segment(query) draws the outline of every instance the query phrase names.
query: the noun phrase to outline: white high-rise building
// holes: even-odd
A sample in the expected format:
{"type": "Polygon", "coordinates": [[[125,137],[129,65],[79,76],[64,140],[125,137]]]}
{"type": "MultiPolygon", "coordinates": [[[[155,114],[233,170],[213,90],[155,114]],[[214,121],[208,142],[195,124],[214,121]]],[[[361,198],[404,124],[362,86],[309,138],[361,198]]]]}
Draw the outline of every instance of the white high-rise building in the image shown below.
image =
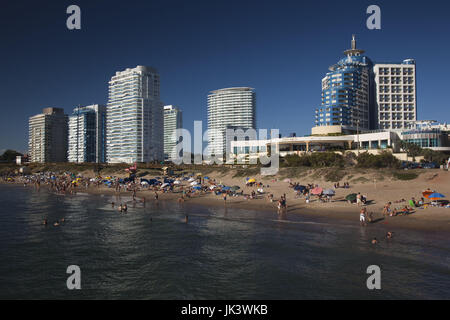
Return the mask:
{"type": "Polygon", "coordinates": [[[164,106],[164,160],[170,160],[173,156],[176,151],[177,137],[174,137],[175,130],[182,128],[182,112],[179,108],[172,105],[164,106]]]}
{"type": "Polygon", "coordinates": [[[417,119],[416,67],[415,60],[411,59],[407,59],[400,63],[376,63],[374,66],[375,84],[377,124],[379,129],[406,129],[414,127],[414,124],[417,119]]]}
{"type": "Polygon", "coordinates": [[[107,107],[106,126],[106,159],[107,163],[134,162],[148,162],[163,159],[163,104],[160,100],[160,78],[156,69],[144,66],[137,66],[136,68],[128,69],[116,73],[109,83],[109,99],[107,107]]]}
{"type": "Polygon", "coordinates": [[[63,162],[67,161],[67,116],[62,108],[44,108],[42,113],[29,118],[29,144],[28,144],[30,160],[32,162],[63,162]]]}
{"type": "Polygon", "coordinates": [[[82,107],[76,107],[73,112],[69,117],[68,126],[68,162],[96,162],[98,163],[105,162],[105,121],[106,108],[105,106],[96,104],[82,107]]]}
{"type": "Polygon", "coordinates": [[[213,155],[220,156],[224,155],[227,149],[226,132],[226,128],[241,129],[245,130],[256,128],[256,99],[254,89],[247,87],[236,87],[234,88],[227,88],[211,91],[208,97],[208,154],[213,155]]]}

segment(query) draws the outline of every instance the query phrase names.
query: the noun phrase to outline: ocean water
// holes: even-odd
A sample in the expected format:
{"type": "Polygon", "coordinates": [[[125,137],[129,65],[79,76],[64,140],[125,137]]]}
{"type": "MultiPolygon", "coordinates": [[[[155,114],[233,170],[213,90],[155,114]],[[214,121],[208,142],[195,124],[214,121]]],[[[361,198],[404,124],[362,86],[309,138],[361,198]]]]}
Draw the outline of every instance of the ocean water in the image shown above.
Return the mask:
{"type": "Polygon", "coordinates": [[[205,207],[161,201],[133,206],[132,202],[128,203],[128,214],[121,214],[111,207],[111,201],[130,201],[130,198],[115,199],[110,196],[96,196],[85,194],[61,196],[20,186],[0,185],[0,298],[21,299],[450,299],[450,235],[399,229],[392,240],[384,240],[385,228],[377,225],[361,228],[355,216],[355,223],[340,223],[289,214],[281,219],[273,212],[239,210],[222,207],[205,207]],[[378,265],[381,269],[381,290],[368,290],[366,284],[369,275],[365,272],[369,265],[378,265]],[[67,290],[68,265],[78,265],[81,270],[81,290],[67,290]],[[52,227],[53,222],[62,218],[66,220],[60,227],[52,227]],[[378,245],[371,245],[370,241],[374,236],[381,240],[378,245]],[[48,227],[41,224],[44,217],[49,219],[48,227]],[[185,215],[189,215],[189,222],[185,224],[185,215]]]}

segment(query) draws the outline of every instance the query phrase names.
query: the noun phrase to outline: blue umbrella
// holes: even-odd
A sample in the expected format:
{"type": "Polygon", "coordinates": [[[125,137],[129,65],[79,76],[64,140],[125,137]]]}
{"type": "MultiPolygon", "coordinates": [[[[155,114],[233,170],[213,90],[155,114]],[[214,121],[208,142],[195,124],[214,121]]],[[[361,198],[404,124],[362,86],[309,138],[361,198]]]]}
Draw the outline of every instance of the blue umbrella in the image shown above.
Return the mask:
{"type": "Polygon", "coordinates": [[[204,179],[206,180],[211,179],[207,176],[205,176],[204,179]]]}
{"type": "Polygon", "coordinates": [[[437,193],[433,193],[429,195],[428,198],[428,199],[433,200],[437,200],[442,198],[446,198],[445,197],[443,194],[437,193]]]}
{"type": "Polygon", "coordinates": [[[227,186],[226,186],[221,189],[223,190],[230,190],[231,188],[227,186]]]}
{"type": "Polygon", "coordinates": [[[197,190],[201,190],[201,187],[199,186],[194,186],[193,189],[197,190]]]}
{"type": "Polygon", "coordinates": [[[306,187],[302,185],[298,185],[294,187],[294,190],[298,191],[296,190],[298,190],[302,192],[306,189],[306,187]]]}

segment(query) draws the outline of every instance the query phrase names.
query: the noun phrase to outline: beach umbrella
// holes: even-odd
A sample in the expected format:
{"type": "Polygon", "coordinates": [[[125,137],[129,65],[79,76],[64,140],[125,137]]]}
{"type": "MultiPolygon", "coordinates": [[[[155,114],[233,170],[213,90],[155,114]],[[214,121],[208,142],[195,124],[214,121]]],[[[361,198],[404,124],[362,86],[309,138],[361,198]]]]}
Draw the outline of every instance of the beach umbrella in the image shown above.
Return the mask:
{"type": "Polygon", "coordinates": [[[240,187],[238,186],[232,186],[231,189],[232,191],[236,191],[240,189],[240,187]]]}
{"type": "Polygon", "coordinates": [[[181,184],[181,181],[177,180],[173,182],[173,183],[177,185],[181,184]]]}
{"type": "Polygon", "coordinates": [[[324,195],[333,196],[335,195],[335,191],[331,189],[326,189],[328,190],[324,190],[323,193],[324,195]]]}
{"type": "Polygon", "coordinates": [[[140,184],[143,185],[147,185],[150,184],[146,181],[141,181],[140,184]]]}
{"type": "Polygon", "coordinates": [[[223,190],[227,190],[225,191],[232,189],[230,187],[226,186],[221,189],[223,190]]]}
{"type": "Polygon", "coordinates": [[[298,185],[294,187],[294,190],[302,192],[306,189],[306,187],[302,185],[298,185]]]}
{"type": "Polygon", "coordinates": [[[206,180],[211,179],[207,176],[205,176],[204,179],[206,180]]]}
{"type": "Polygon", "coordinates": [[[191,178],[188,179],[188,182],[191,182],[195,180],[195,179],[191,177],[191,178]]]}
{"type": "Polygon", "coordinates": [[[251,179],[250,179],[246,182],[250,183],[254,183],[257,181],[253,178],[251,179]]]}
{"type": "Polygon", "coordinates": [[[425,190],[427,191],[422,192],[422,195],[426,198],[428,198],[431,194],[435,193],[434,192],[430,190],[425,190]]]}
{"type": "Polygon", "coordinates": [[[197,181],[193,181],[189,184],[192,186],[194,186],[198,184],[198,182],[197,181]]]}
{"type": "Polygon", "coordinates": [[[322,188],[318,187],[315,188],[311,190],[311,194],[315,195],[319,195],[322,194],[323,190],[322,188]]]}
{"type": "Polygon", "coordinates": [[[201,190],[201,187],[199,186],[194,186],[193,189],[197,190],[201,190]]]}
{"type": "Polygon", "coordinates": [[[161,188],[164,188],[170,185],[169,183],[165,183],[161,185],[161,188]]]}
{"type": "Polygon", "coordinates": [[[212,185],[208,188],[211,190],[215,189],[216,188],[218,187],[214,185],[212,185]]]}
{"type": "Polygon", "coordinates": [[[345,199],[352,202],[356,200],[357,196],[357,194],[356,193],[352,193],[352,194],[347,195],[345,199]]]}
{"type": "Polygon", "coordinates": [[[438,200],[446,197],[445,196],[445,195],[438,193],[433,193],[429,195],[428,198],[430,200],[438,200]]]}

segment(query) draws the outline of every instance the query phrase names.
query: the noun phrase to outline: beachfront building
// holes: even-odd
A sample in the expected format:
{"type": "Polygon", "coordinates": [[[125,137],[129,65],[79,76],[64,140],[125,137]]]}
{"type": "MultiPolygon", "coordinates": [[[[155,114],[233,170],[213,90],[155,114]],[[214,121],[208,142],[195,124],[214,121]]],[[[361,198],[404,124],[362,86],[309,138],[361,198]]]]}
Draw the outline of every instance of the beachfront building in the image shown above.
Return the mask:
{"type": "Polygon", "coordinates": [[[342,59],[336,64],[331,66],[328,73],[322,80],[322,103],[320,107],[316,109],[315,116],[315,127],[312,128],[312,135],[341,134],[367,130],[371,129],[371,111],[373,108],[373,96],[371,90],[373,86],[373,76],[372,72],[373,64],[369,58],[363,55],[365,51],[357,49],[355,36],[353,36],[351,43],[351,49],[344,51],[346,57],[342,59]]]}
{"type": "Polygon", "coordinates": [[[369,133],[333,136],[315,136],[293,137],[288,137],[265,140],[231,141],[232,153],[232,158],[245,162],[263,156],[269,156],[272,145],[276,147],[281,157],[289,155],[300,155],[313,152],[336,151],[351,151],[355,153],[362,152],[376,153],[388,149],[396,152],[400,152],[400,137],[396,131],[374,131],[369,133]]]}
{"type": "Polygon", "coordinates": [[[177,138],[174,134],[176,129],[182,128],[182,112],[179,108],[172,105],[164,106],[164,159],[169,160],[174,157],[174,152],[176,152],[177,138]]]}
{"type": "Polygon", "coordinates": [[[156,69],[144,66],[138,66],[134,68],[128,68],[123,71],[116,72],[109,82],[109,98],[106,111],[106,162],[111,163],[119,163],[148,162],[163,159],[163,104],[160,100],[160,78],[156,69]]]}
{"type": "Polygon", "coordinates": [[[69,116],[68,125],[68,161],[80,163],[83,162],[94,162],[101,163],[105,162],[105,124],[106,106],[96,104],[94,105],[82,106],[74,108],[73,113],[69,116]]]}
{"type": "Polygon", "coordinates": [[[28,145],[30,160],[32,162],[65,162],[67,159],[67,116],[62,108],[53,108],[44,108],[42,113],[29,118],[29,140],[28,145]]]}
{"type": "Polygon", "coordinates": [[[375,111],[377,128],[382,129],[412,129],[417,118],[416,67],[416,62],[412,59],[407,59],[400,63],[376,63],[373,68],[375,80],[375,97],[376,102],[375,111]]]}
{"type": "Polygon", "coordinates": [[[401,134],[402,140],[407,142],[416,144],[422,148],[430,149],[436,151],[450,152],[450,140],[449,136],[450,132],[450,127],[447,123],[441,124],[436,121],[432,120],[423,120],[421,121],[417,121],[412,124],[410,129],[402,130],[401,134]]]}
{"type": "Polygon", "coordinates": [[[242,129],[243,131],[256,128],[256,101],[254,89],[247,87],[236,87],[234,88],[227,88],[211,91],[208,97],[208,145],[207,154],[211,155],[222,156],[230,146],[226,136],[227,129],[242,129]]]}

